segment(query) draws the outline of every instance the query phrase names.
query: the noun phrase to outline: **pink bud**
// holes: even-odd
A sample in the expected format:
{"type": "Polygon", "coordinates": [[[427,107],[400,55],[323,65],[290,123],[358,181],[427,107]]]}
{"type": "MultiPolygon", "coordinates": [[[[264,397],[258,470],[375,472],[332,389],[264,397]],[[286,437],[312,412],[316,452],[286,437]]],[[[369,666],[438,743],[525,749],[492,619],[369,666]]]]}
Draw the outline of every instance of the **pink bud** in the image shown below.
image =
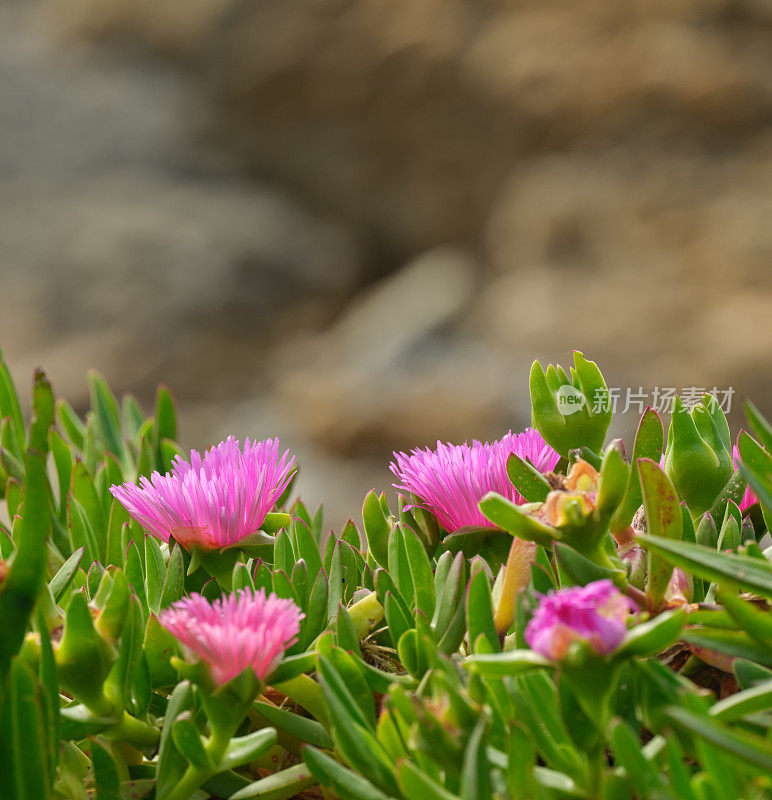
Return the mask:
{"type": "Polygon", "coordinates": [[[553,660],[562,660],[571,644],[576,641],[586,642],[600,655],[608,654],[618,647],[626,633],[630,612],[638,611],[636,605],[618,590],[610,580],[604,579],[589,584],[583,587],[565,589],[543,597],[525,632],[525,639],[533,650],[553,660]]]}

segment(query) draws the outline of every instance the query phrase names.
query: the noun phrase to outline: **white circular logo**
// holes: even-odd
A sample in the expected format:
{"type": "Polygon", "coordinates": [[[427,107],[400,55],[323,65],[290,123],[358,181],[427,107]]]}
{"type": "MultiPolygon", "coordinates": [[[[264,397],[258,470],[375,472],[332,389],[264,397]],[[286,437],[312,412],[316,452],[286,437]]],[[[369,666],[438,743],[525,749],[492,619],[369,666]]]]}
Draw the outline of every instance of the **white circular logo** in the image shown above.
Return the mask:
{"type": "Polygon", "coordinates": [[[556,393],[556,404],[560,413],[565,416],[570,415],[582,409],[586,401],[584,395],[572,385],[568,384],[562,384],[556,393]]]}

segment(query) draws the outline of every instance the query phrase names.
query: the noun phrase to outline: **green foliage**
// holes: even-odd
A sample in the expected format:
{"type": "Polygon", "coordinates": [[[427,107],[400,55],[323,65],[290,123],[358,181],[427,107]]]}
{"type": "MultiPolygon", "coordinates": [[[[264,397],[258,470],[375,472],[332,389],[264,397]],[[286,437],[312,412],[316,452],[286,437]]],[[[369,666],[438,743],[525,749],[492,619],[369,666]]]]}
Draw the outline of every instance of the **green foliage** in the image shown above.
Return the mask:
{"type": "Polygon", "coordinates": [[[288,800],[319,784],[329,800],[639,799],[772,798],[772,552],[764,538],[772,511],[772,428],[752,405],[747,407],[752,433],[739,436],[740,465],[734,469],[727,420],[708,396],[690,413],[678,403],[668,434],[664,471],[658,466],[665,440],[661,419],[649,408],[642,416],[629,461],[618,441],[604,447],[611,418],[602,401],[609,395],[598,367],[576,352],[574,369],[533,366],[531,382],[533,422],[564,458],[549,480],[520,456],[509,457],[506,474],[528,503],[519,506],[497,492],[480,499],[489,526],[446,531],[413,497],[400,497],[393,512],[385,493],[367,493],[360,528],[350,520],[341,531],[327,532],[322,508],[309,508],[288,491],[242,547],[200,554],[151,537],[112,496],[110,486],[169,468],[178,451],[176,410],[168,389],[159,388],[151,417],[130,397],[118,400],[100,374],[89,373],[90,407],[82,418],[54,393],[41,370],[34,375],[29,425],[6,366],[0,363],[0,487],[13,524],[0,532],[0,794],[3,800],[250,798],[288,800]],[[207,666],[192,661],[158,619],[163,610],[196,591],[212,599],[239,589],[270,592],[292,600],[304,614],[298,638],[265,687],[249,669],[222,687],[214,687],[207,666]],[[607,579],[640,606],[613,652],[597,653],[589,641],[575,641],[557,661],[529,648],[524,632],[544,592],[582,586],[607,579]],[[639,586],[633,585],[616,546],[648,555],[639,586]],[[567,386],[584,400],[581,411],[565,415],[557,402],[567,386]],[[513,536],[529,542],[520,562],[513,558],[513,536]],[[761,503],[740,504],[747,483],[761,503]]]}

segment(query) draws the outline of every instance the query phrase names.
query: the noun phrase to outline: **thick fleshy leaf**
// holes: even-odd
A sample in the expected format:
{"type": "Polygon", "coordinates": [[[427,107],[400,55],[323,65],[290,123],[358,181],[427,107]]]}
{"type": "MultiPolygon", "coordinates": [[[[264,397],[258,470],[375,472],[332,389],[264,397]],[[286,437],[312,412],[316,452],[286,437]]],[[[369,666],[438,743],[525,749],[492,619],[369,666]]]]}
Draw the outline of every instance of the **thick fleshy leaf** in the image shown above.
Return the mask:
{"type": "Polygon", "coordinates": [[[143,621],[140,605],[136,597],[129,597],[128,611],[122,630],[118,658],[105,684],[105,691],[118,708],[123,708],[127,703],[130,693],[135,671],[142,655],[143,621]]]}
{"type": "Polygon", "coordinates": [[[171,792],[179,781],[187,766],[187,761],[178,751],[172,737],[172,728],[178,716],[188,708],[192,698],[191,686],[186,680],[176,686],[169,698],[164,719],[164,725],[161,731],[158,755],[156,794],[157,800],[164,800],[171,792]]]}
{"type": "Polygon", "coordinates": [[[719,722],[686,709],[674,706],[670,706],[664,710],[664,715],[674,727],[689,733],[695,737],[706,741],[738,759],[768,775],[772,772],[772,747],[769,742],[737,729],[731,729],[719,722]]]}
{"type": "Polygon", "coordinates": [[[545,547],[551,547],[554,540],[558,540],[563,537],[560,532],[538,521],[524,512],[515,504],[506,498],[494,492],[489,492],[480,502],[480,508],[485,517],[502,529],[521,539],[535,542],[545,547]]]}
{"type": "Polygon", "coordinates": [[[635,513],[642,504],[642,494],[639,474],[636,466],[639,458],[647,458],[658,463],[663,452],[664,432],[661,420],[656,412],[651,408],[647,408],[640,421],[637,431],[630,463],[632,468],[625,498],[613,516],[610,526],[612,530],[620,530],[629,526],[635,513]]]}
{"type": "Polygon", "coordinates": [[[478,555],[483,557],[494,572],[498,571],[499,567],[506,562],[513,537],[508,533],[498,528],[487,526],[485,527],[477,527],[461,528],[446,536],[442,543],[446,550],[453,554],[462,553],[466,559],[470,559],[478,555]]]}
{"type": "Polygon", "coordinates": [[[85,548],[81,547],[72,554],[57,572],[48,584],[48,587],[55,601],[59,601],[70,586],[79,566],[83,556],[85,548]]]}
{"type": "Polygon", "coordinates": [[[332,695],[358,723],[369,729],[375,729],[375,703],[369,688],[356,664],[357,659],[353,658],[339,648],[329,647],[324,657],[319,657],[318,664],[319,671],[323,681],[323,687],[329,706],[329,699],[332,695]]]}
{"type": "Polygon", "coordinates": [[[772,709],[772,678],[745,690],[728,696],[711,707],[710,712],[711,716],[724,722],[734,721],[748,715],[772,709]]]}
{"type": "Polygon", "coordinates": [[[145,574],[146,594],[150,610],[156,614],[160,610],[165,574],[165,566],[162,554],[157,539],[152,536],[145,536],[145,574]]]}
{"type": "Polygon", "coordinates": [[[402,526],[403,537],[408,564],[412,579],[416,611],[422,612],[428,620],[432,618],[435,607],[435,599],[432,567],[421,540],[413,530],[406,526],[402,526]]]}
{"type": "Polygon", "coordinates": [[[490,773],[485,751],[487,728],[487,720],[481,716],[468,740],[464,754],[460,785],[460,795],[466,800],[486,800],[491,796],[490,773]]]}
{"type": "Polygon", "coordinates": [[[512,453],[507,460],[507,469],[508,477],[519,494],[528,502],[543,502],[550,490],[550,484],[535,467],[516,453],[512,453]]]}
{"type": "Polygon", "coordinates": [[[315,785],[317,781],[306,764],[299,764],[269,775],[237,791],[229,796],[229,800],[286,800],[299,795],[303,790],[315,785]]]}
{"type": "Polygon", "coordinates": [[[750,401],[746,401],[745,406],[745,410],[751,426],[756,434],[761,443],[768,452],[772,452],[772,428],[759,411],[750,401]]]}
{"type": "Polygon", "coordinates": [[[49,440],[49,432],[53,425],[55,412],[54,405],[54,398],[50,383],[42,370],[36,368],[33,380],[33,397],[32,401],[33,415],[29,431],[29,447],[36,450],[45,456],[48,452],[49,440]]]}
{"type": "MultiPolygon", "coordinates": [[[[14,537],[17,550],[10,568],[0,588],[0,617],[2,624],[0,631],[0,697],[10,668],[11,659],[21,646],[37,596],[43,587],[47,562],[46,540],[50,529],[48,480],[42,457],[35,451],[30,451],[26,458],[25,499],[24,515],[18,526],[14,526],[14,537]]],[[[25,680],[23,675],[18,680],[25,680]]]]}
{"type": "Polygon", "coordinates": [[[90,752],[93,765],[96,791],[96,800],[122,800],[121,783],[117,765],[113,757],[108,750],[95,740],[90,742],[90,752]]]}
{"type": "Polygon", "coordinates": [[[182,551],[179,545],[175,543],[172,548],[166,568],[166,572],[163,585],[160,602],[160,609],[164,609],[182,597],[184,586],[184,567],[182,551]]]}
{"type": "Polygon", "coordinates": [[[386,568],[388,564],[388,544],[391,525],[374,490],[370,490],[365,498],[362,512],[365,534],[367,539],[369,552],[380,566],[386,568]]]}
{"type": "Polygon", "coordinates": [[[772,668],[772,650],[761,645],[742,630],[733,630],[713,629],[700,626],[689,626],[682,635],[683,641],[709,651],[715,651],[731,658],[741,658],[753,661],[772,668]]]}
{"type": "Polygon", "coordinates": [[[177,427],[176,422],[176,413],[172,397],[168,389],[164,386],[159,386],[156,396],[153,429],[153,443],[157,461],[157,468],[162,472],[167,472],[171,467],[171,460],[165,460],[162,451],[162,441],[165,439],[173,442],[176,438],[177,427]]]}
{"type": "Polygon", "coordinates": [[[695,544],[670,540],[656,536],[647,535],[639,537],[640,544],[650,551],[660,554],[675,566],[679,567],[706,581],[715,582],[723,582],[729,585],[735,585],[747,591],[752,591],[772,600],[772,566],[766,560],[740,555],[719,553],[712,549],[695,544]]]}
{"type": "Polygon", "coordinates": [[[96,427],[106,450],[128,464],[128,459],[125,451],[121,427],[120,411],[117,400],[102,375],[94,370],[90,370],[88,376],[91,405],[95,415],[96,427]]]}
{"type": "Polygon", "coordinates": [[[40,688],[31,669],[18,658],[12,663],[0,719],[0,785],[3,800],[40,800],[49,796],[51,777],[47,738],[48,733],[40,702],[41,695],[40,688]]]}
{"type": "Polygon", "coordinates": [[[612,724],[610,744],[617,765],[624,768],[631,786],[639,796],[645,797],[661,795],[666,789],[666,783],[659,771],[652,763],[647,760],[641,748],[641,741],[626,721],[617,718],[612,724]]]}
{"type": "Polygon", "coordinates": [[[459,800],[458,796],[450,792],[411,762],[406,760],[398,765],[397,776],[401,790],[407,800],[459,800]]]}
{"type": "Polygon", "coordinates": [[[467,591],[467,624],[470,642],[475,643],[479,636],[484,636],[489,646],[494,652],[500,649],[498,634],[494,621],[493,605],[489,582],[483,571],[478,571],[473,576],[469,583],[467,591]]]}
{"type": "Polygon", "coordinates": [[[259,701],[254,703],[254,710],[269,724],[287,733],[301,741],[325,749],[333,749],[334,743],[326,729],[319,722],[264,702],[259,701]]]}
{"type": "MultiPolygon", "coordinates": [[[[683,532],[682,515],[678,494],[671,481],[654,461],[647,459],[640,459],[637,464],[646,515],[647,530],[648,534],[680,541],[683,532]]],[[[673,569],[673,564],[654,551],[650,550],[646,591],[648,602],[653,609],[659,608],[664,599],[673,569]]]]}
{"type": "Polygon", "coordinates": [[[347,690],[337,682],[330,683],[331,674],[329,669],[325,669],[324,661],[320,659],[323,675],[323,688],[337,747],[348,764],[354,769],[372,779],[377,786],[396,795],[397,789],[392,766],[385,751],[367,725],[361,712],[350,713],[356,708],[347,690]]]}
{"type": "Polygon", "coordinates": [[[677,639],[683,628],[687,616],[682,608],[677,610],[665,612],[644,623],[636,625],[629,631],[614,655],[620,660],[634,656],[652,656],[662,651],[677,639]]]}
{"type": "Polygon", "coordinates": [[[332,787],[342,800],[395,800],[394,795],[387,795],[365,778],[343,766],[337,761],[315,748],[310,746],[303,749],[303,759],[315,777],[323,786],[332,787]]]}
{"type": "Polygon", "coordinates": [[[619,585],[626,584],[626,573],[623,569],[615,570],[597,564],[584,556],[565,543],[556,542],[553,549],[559,564],[563,571],[576,586],[583,586],[594,581],[605,579],[610,579],[619,585]]]}
{"type": "Polygon", "coordinates": [[[444,584],[438,598],[432,623],[432,627],[438,640],[442,638],[450,626],[457,611],[459,602],[462,598],[466,582],[466,563],[462,554],[458,553],[451,563],[444,584]]]}
{"type": "Polygon", "coordinates": [[[759,643],[772,651],[772,616],[768,609],[762,610],[749,601],[743,600],[735,593],[722,587],[718,595],[719,601],[739,628],[745,631],[759,643]]]}
{"type": "Polygon", "coordinates": [[[764,683],[772,680],[772,669],[760,665],[742,658],[736,658],[734,664],[734,672],[739,685],[743,689],[750,688],[760,683],[764,683]]]}
{"type": "Polygon", "coordinates": [[[6,364],[3,361],[0,365],[0,418],[8,418],[13,441],[13,453],[19,459],[23,458],[26,446],[25,439],[25,427],[20,404],[14,383],[6,364]]]}
{"type": "Polygon", "coordinates": [[[211,766],[210,759],[204,747],[201,735],[193,722],[191,712],[183,712],[176,719],[172,727],[172,737],[175,745],[180,754],[194,767],[206,768],[211,766]]]}
{"type": "Polygon", "coordinates": [[[624,500],[631,477],[631,469],[623,457],[621,444],[612,442],[607,448],[604,454],[600,470],[600,477],[594,513],[599,520],[608,520],[624,500]]]}
{"type": "Polygon", "coordinates": [[[305,618],[301,621],[301,642],[303,649],[309,646],[324,629],[327,622],[328,581],[324,570],[320,570],[312,587],[305,618]]]}
{"type": "Polygon", "coordinates": [[[484,675],[492,677],[502,677],[520,674],[543,668],[553,668],[555,664],[532,650],[514,650],[502,653],[474,655],[467,658],[464,662],[465,667],[477,670],[484,675]]]}

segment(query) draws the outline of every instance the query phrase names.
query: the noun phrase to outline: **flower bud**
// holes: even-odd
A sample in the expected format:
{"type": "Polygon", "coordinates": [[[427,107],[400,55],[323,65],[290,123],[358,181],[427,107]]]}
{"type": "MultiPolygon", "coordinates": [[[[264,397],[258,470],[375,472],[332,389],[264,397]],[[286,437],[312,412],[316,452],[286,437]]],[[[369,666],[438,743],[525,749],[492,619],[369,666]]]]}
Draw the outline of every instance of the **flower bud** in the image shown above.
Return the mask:
{"type": "Polygon", "coordinates": [[[127,614],[131,592],[128,581],[123,573],[112,565],[105,574],[106,578],[108,574],[112,580],[105,597],[104,602],[96,618],[95,627],[99,634],[112,643],[117,643],[120,637],[127,614]]]}
{"type": "Polygon", "coordinates": [[[621,593],[610,580],[604,579],[581,587],[565,589],[543,597],[525,632],[525,639],[533,650],[552,660],[562,660],[573,643],[580,642],[599,655],[607,655],[617,648],[626,634],[629,614],[637,609],[630,599],[621,593]]]}
{"type": "Polygon", "coordinates": [[[618,553],[627,571],[628,579],[630,584],[642,591],[645,589],[646,576],[647,572],[646,565],[647,559],[646,555],[641,546],[635,543],[631,543],[619,548],[618,553]]]}
{"type": "Polygon", "coordinates": [[[698,406],[692,416],[676,395],[668,438],[668,446],[665,458],[665,471],[688,506],[693,517],[702,514],[710,508],[730,478],[733,472],[731,458],[713,421],[704,406],[698,406]]]}
{"type": "Polygon", "coordinates": [[[679,568],[675,568],[673,572],[664,596],[666,603],[670,605],[687,605],[692,601],[694,587],[692,575],[679,568]]]}
{"type": "Polygon", "coordinates": [[[533,424],[548,443],[563,457],[567,457],[570,450],[585,446],[597,453],[602,449],[612,416],[610,397],[604,378],[595,363],[584,358],[581,352],[574,351],[574,366],[569,377],[562,367],[550,365],[545,372],[538,360],[532,365],[529,382],[531,398],[533,424]]]}
{"type": "Polygon", "coordinates": [[[97,633],[93,623],[91,611],[82,592],[76,592],[72,598],[66,614],[62,639],[54,650],[58,677],[63,688],[98,713],[104,713],[103,705],[106,701],[103,692],[103,684],[116,658],[115,649],[97,633]]]}

